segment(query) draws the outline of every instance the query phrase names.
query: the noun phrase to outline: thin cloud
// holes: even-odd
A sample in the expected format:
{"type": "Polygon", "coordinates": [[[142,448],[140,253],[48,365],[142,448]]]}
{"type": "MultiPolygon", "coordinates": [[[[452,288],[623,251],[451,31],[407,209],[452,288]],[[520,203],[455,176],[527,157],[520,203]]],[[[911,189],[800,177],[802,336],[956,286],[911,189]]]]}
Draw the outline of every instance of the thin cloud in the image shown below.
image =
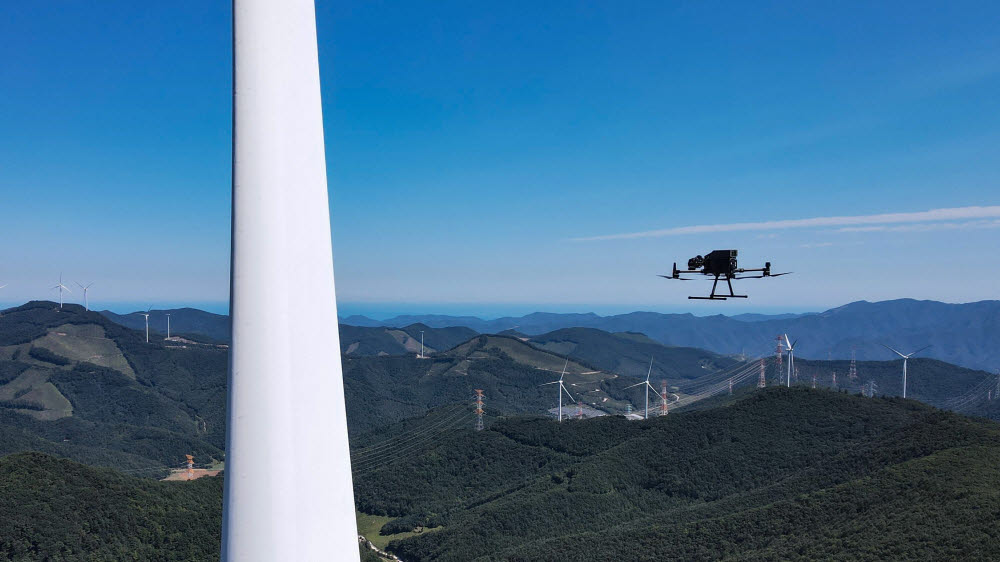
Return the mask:
{"type": "Polygon", "coordinates": [[[979,220],[975,221],[953,222],[895,225],[896,226],[881,225],[858,227],[846,227],[837,229],[837,232],[921,232],[945,230],[968,230],[1000,228],[1000,220],[979,220]]]}
{"type": "Polygon", "coordinates": [[[807,228],[840,227],[857,227],[871,225],[913,224],[952,221],[979,221],[1000,218],[1000,206],[978,206],[974,207],[944,208],[919,212],[878,214],[872,215],[820,217],[773,221],[742,223],[686,226],[638,232],[574,238],[573,241],[590,241],[663,237],[693,234],[728,232],[765,231],[807,228]]]}

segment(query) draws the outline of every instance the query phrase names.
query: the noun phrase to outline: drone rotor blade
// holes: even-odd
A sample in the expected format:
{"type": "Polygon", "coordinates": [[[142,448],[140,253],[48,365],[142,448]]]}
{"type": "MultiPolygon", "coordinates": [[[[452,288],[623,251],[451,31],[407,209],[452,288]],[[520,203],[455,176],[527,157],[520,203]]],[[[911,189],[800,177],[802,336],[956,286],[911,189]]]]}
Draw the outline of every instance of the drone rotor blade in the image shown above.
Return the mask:
{"type": "Polygon", "coordinates": [[[794,273],[795,272],[783,272],[781,273],[771,274],[768,276],[773,277],[782,276],[794,273]]]}

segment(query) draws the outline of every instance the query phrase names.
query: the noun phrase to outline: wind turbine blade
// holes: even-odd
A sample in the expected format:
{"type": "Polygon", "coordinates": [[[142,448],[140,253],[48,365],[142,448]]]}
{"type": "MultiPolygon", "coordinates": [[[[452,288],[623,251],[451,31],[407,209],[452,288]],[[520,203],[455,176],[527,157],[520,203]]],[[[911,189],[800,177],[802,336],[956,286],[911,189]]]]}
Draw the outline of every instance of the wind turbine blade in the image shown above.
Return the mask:
{"type": "Polygon", "coordinates": [[[646,380],[647,383],[647,385],[651,374],[651,370],[653,363],[653,356],[651,356],[651,358],[646,380]]]}
{"type": "Polygon", "coordinates": [[[658,396],[662,401],[663,397],[660,393],[655,390],[652,385],[647,383],[647,384],[652,392],[658,396]]]}
{"type": "Polygon", "coordinates": [[[907,356],[901,353],[895,349],[888,346],[884,344],[879,344],[881,345],[889,350],[893,352],[902,358],[906,358],[907,356]]]}
{"type": "Polygon", "coordinates": [[[4,288],[8,285],[6,284],[2,285],[0,285],[0,289],[4,288]]]}
{"type": "Polygon", "coordinates": [[[797,344],[797,339],[794,343],[793,341],[792,344],[790,347],[791,350],[793,350],[795,345],[797,344]]]}
{"type": "Polygon", "coordinates": [[[565,387],[564,385],[560,385],[560,387],[569,397],[571,401],[575,401],[575,399],[565,387]]]}
{"type": "Polygon", "coordinates": [[[624,389],[628,389],[643,385],[644,384],[648,384],[644,381],[624,388],[624,389]]]}
{"type": "Polygon", "coordinates": [[[921,348],[909,354],[909,356],[912,356],[931,347],[932,347],[932,345],[928,345],[921,348]]]}
{"type": "Polygon", "coordinates": [[[568,358],[567,358],[564,364],[564,366],[562,370],[561,375],[559,380],[562,381],[567,369],[568,365],[568,358]]]}
{"type": "Polygon", "coordinates": [[[792,349],[792,345],[791,342],[790,342],[787,334],[784,334],[784,338],[788,349],[792,349]]]}
{"type": "Polygon", "coordinates": [[[561,381],[551,381],[553,382],[549,382],[538,385],[539,386],[544,386],[548,385],[555,384],[559,383],[561,381]]]}

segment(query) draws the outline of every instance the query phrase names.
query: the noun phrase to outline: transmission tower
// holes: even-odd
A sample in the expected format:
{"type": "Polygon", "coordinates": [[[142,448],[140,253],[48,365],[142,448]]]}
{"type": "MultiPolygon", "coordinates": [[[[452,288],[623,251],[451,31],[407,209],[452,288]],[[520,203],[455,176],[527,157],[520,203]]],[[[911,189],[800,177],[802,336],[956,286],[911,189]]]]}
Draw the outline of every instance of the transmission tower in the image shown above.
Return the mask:
{"type": "Polygon", "coordinates": [[[578,401],[578,406],[576,415],[577,419],[583,419],[583,405],[582,401],[578,401]]]}
{"type": "Polygon", "coordinates": [[[765,361],[762,357],[759,362],[759,378],[757,386],[759,388],[766,388],[765,367],[765,361]]]}
{"type": "Polygon", "coordinates": [[[815,373],[812,376],[812,389],[816,389],[817,387],[817,377],[815,373]]]}
{"type": "Polygon", "coordinates": [[[775,339],[778,342],[776,348],[776,358],[777,378],[777,382],[780,386],[783,371],[782,367],[783,363],[784,341],[784,337],[782,335],[778,335],[775,339]]]}
{"type": "Polygon", "coordinates": [[[797,366],[795,366],[793,371],[794,377],[794,381],[797,383],[799,380],[799,371],[797,366]]]}
{"type": "Polygon", "coordinates": [[[835,371],[832,371],[832,388],[835,389],[837,388],[837,384],[836,373],[835,371]]]}
{"type": "Polygon", "coordinates": [[[629,416],[631,415],[632,411],[632,407],[631,403],[627,403],[626,406],[626,415],[629,416]]]}
{"type": "Polygon", "coordinates": [[[733,378],[730,378],[728,382],[729,395],[732,395],[733,393],[733,378]]]}
{"type": "Polygon", "coordinates": [[[475,389],[475,405],[476,407],[475,412],[477,417],[475,427],[476,431],[480,431],[484,429],[483,418],[483,389],[475,389]]]}
{"type": "Polygon", "coordinates": [[[194,480],[194,459],[193,455],[188,454],[184,456],[186,456],[187,462],[186,461],[187,467],[187,480],[194,480]]]}
{"type": "Polygon", "coordinates": [[[662,379],[661,384],[661,415],[668,415],[667,381],[662,379]]]}
{"type": "Polygon", "coordinates": [[[850,365],[849,370],[848,377],[850,381],[856,380],[858,376],[857,372],[856,359],[856,350],[852,347],[852,352],[850,365]]]}

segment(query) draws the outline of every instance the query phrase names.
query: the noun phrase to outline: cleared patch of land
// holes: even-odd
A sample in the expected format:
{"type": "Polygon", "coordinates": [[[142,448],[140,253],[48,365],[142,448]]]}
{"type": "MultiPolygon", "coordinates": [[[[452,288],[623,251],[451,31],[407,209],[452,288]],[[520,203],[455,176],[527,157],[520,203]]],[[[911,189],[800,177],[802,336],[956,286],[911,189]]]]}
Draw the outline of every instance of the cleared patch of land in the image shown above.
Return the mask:
{"type": "Polygon", "coordinates": [[[134,379],[135,373],[114,341],[106,337],[103,327],[92,324],[83,325],[65,324],[52,329],[44,336],[33,341],[32,345],[44,348],[58,355],[77,362],[86,362],[116,370],[134,379]]]}
{"type": "Polygon", "coordinates": [[[384,536],[379,534],[379,529],[394,518],[391,517],[365,514],[356,510],[358,533],[368,539],[373,544],[380,549],[384,550],[390,541],[394,540],[407,538],[419,535],[439,531],[445,527],[438,527],[425,529],[420,532],[407,532],[384,536]]]}

